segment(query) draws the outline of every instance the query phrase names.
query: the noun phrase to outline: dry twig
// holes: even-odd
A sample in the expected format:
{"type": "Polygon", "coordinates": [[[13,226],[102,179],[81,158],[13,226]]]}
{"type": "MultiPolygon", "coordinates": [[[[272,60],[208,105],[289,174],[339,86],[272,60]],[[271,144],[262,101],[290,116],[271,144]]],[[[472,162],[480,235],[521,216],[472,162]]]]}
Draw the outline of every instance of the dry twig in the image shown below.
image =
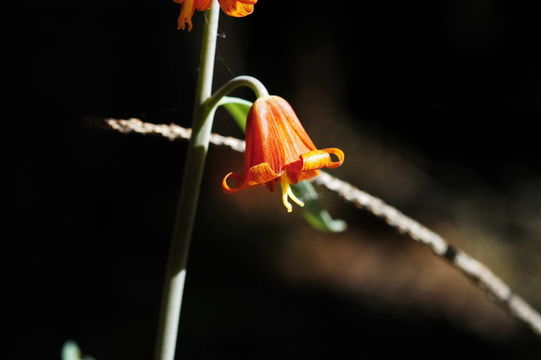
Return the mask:
{"type": "MultiPolygon", "coordinates": [[[[353,203],[356,207],[365,209],[382,219],[402,233],[406,234],[412,239],[430,248],[434,254],[447,261],[461,272],[487,294],[489,298],[501,306],[512,316],[528,325],[537,335],[541,336],[541,315],[519,296],[513,293],[509,287],[486,266],[459,249],[447,243],[442,237],[383,201],[325,172],[321,172],[314,182],[334,192],[347,201],[353,203]]],[[[187,129],[174,124],[166,125],[157,125],[143,122],[136,118],[121,120],[109,118],[104,121],[112,128],[123,133],[158,134],[171,140],[180,139],[189,139],[191,135],[191,129],[187,129]]],[[[240,152],[245,151],[245,141],[212,133],[210,142],[216,145],[223,145],[240,152]]]]}

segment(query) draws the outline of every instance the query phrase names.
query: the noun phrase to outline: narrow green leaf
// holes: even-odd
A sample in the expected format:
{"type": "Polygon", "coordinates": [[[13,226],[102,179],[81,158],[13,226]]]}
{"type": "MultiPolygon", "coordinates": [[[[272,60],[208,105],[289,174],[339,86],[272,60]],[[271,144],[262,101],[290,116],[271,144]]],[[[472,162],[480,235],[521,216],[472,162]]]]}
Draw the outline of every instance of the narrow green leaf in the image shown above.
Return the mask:
{"type": "MultiPolygon", "coordinates": [[[[309,182],[305,181],[292,186],[294,193],[306,204],[302,209],[303,216],[308,223],[317,230],[324,232],[343,232],[347,227],[345,222],[341,220],[335,220],[330,215],[321,205],[318,193],[309,182]]],[[[252,102],[236,97],[224,97],[220,102],[234,119],[242,130],[245,131],[247,118],[252,102]]]]}
{"type": "Polygon", "coordinates": [[[292,186],[292,189],[295,195],[302,199],[305,205],[302,209],[303,215],[305,219],[311,226],[320,231],[337,233],[346,230],[347,226],[345,221],[332,218],[328,212],[322,206],[317,192],[311,183],[304,181],[292,186]]]}
{"type": "Polygon", "coordinates": [[[240,98],[234,97],[224,97],[220,102],[226,109],[234,119],[242,130],[245,131],[246,123],[247,118],[249,110],[252,104],[252,102],[240,98]]]}

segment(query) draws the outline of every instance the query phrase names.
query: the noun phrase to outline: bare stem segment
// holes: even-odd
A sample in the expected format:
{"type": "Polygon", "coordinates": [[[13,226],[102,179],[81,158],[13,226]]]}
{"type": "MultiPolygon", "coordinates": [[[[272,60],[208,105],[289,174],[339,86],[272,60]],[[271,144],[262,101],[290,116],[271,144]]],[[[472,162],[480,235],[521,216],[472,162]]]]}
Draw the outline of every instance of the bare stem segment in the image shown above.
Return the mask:
{"type": "Polygon", "coordinates": [[[214,111],[208,111],[204,104],[211,95],[215,57],[218,21],[220,8],[217,0],[213,0],[211,9],[205,13],[205,23],[201,45],[198,80],[196,90],[193,117],[193,129],[189,144],[187,157],[171,241],[164,285],[164,289],[158,334],[155,352],[155,360],[174,360],[180,315],[185,282],[188,254],[199,195],[201,181],[205,163],[214,115],[214,111]]]}

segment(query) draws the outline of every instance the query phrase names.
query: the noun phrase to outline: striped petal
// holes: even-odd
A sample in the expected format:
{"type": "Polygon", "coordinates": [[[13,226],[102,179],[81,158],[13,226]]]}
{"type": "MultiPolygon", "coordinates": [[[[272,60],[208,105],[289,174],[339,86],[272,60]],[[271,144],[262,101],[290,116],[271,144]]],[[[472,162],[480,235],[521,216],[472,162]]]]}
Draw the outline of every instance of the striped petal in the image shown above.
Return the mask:
{"type": "Polygon", "coordinates": [[[299,156],[299,160],[286,166],[286,173],[292,184],[295,184],[301,181],[309,179],[318,175],[318,170],[324,168],[335,168],[342,165],[345,157],[343,152],[339,149],[335,148],[329,148],[327,149],[310,151],[299,156]],[[335,161],[332,159],[331,154],[335,156],[338,159],[335,161]]]}
{"type": "Polygon", "coordinates": [[[247,187],[253,187],[263,185],[273,181],[274,180],[279,178],[282,174],[274,171],[269,164],[265,162],[252,167],[248,171],[244,176],[238,174],[233,172],[228,173],[222,180],[222,189],[227,193],[235,193],[247,187]],[[233,187],[229,185],[228,181],[231,177],[237,180],[237,184],[233,187]]]}
{"type": "Polygon", "coordinates": [[[282,200],[289,213],[293,209],[289,199],[301,206],[305,205],[298,199],[291,190],[290,185],[315,177],[321,168],[334,168],[343,164],[345,154],[338,148],[317,149],[303,127],[291,106],[283,99],[277,96],[266,96],[257,99],[252,106],[248,115],[246,127],[246,146],[244,166],[244,175],[230,172],[222,179],[222,188],[227,193],[233,193],[245,188],[266,185],[272,192],[279,182],[282,190],[282,200]],[[231,178],[235,181],[234,185],[230,185],[231,178]]]}

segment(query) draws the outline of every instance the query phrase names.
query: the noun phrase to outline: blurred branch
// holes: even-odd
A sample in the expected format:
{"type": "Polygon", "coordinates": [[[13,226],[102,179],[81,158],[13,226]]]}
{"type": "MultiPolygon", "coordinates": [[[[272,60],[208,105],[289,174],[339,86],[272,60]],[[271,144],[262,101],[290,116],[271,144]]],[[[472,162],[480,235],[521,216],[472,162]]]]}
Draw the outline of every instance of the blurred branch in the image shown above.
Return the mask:
{"type": "MultiPolygon", "coordinates": [[[[453,266],[458,269],[477,286],[487,294],[490,299],[501,306],[512,316],[528,325],[537,335],[541,336],[541,315],[519,296],[513,293],[509,287],[486,266],[459,249],[447,243],[442,237],[383,201],[325,172],[321,172],[319,176],[314,179],[316,183],[336,193],[346,201],[351,202],[359,208],[364,208],[376,216],[385,220],[390,226],[407,235],[414,240],[430,248],[434,254],[447,261],[453,266]]],[[[163,136],[170,140],[181,139],[189,139],[191,135],[191,130],[174,124],[166,125],[157,125],[143,122],[135,118],[123,120],[109,118],[104,121],[112,128],[122,133],[154,134],[163,136]]],[[[210,141],[212,144],[226,146],[236,151],[243,152],[245,148],[245,141],[212,133],[210,141]]]]}
{"type": "MultiPolygon", "coordinates": [[[[108,118],[104,120],[110,127],[122,133],[128,133],[133,132],[141,134],[149,134],[160,135],[167,138],[172,141],[178,139],[189,139],[191,135],[191,129],[182,127],[175,124],[171,124],[167,125],[163,124],[155,125],[157,124],[146,123],[137,118],[133,118],[126,120],[108,118]]],[[[212,133],[210,136],[210,142],[215,145],[223,145],[239,152],[244,152],[245,148],[245,141],[231,137],[227,137],[212,133]]]]}
{"type": "Polygon", "coordinates": [[[511,289],[485,265],[458,248],[447,243],[442,237],[383,201],[355,187],[348,183],[323,172],[314,181],[334,192],[344,199],[355,204],[359,208],[364,208],[376,216],[382,218],[391,226],[418,242],[430,248],[434,254],[448,261],[488,295],[490,299],[503,307],[509,314],[528,325],[537,335],[541,336],[541,315],[519,296],[513,293],[511,289]]]}

